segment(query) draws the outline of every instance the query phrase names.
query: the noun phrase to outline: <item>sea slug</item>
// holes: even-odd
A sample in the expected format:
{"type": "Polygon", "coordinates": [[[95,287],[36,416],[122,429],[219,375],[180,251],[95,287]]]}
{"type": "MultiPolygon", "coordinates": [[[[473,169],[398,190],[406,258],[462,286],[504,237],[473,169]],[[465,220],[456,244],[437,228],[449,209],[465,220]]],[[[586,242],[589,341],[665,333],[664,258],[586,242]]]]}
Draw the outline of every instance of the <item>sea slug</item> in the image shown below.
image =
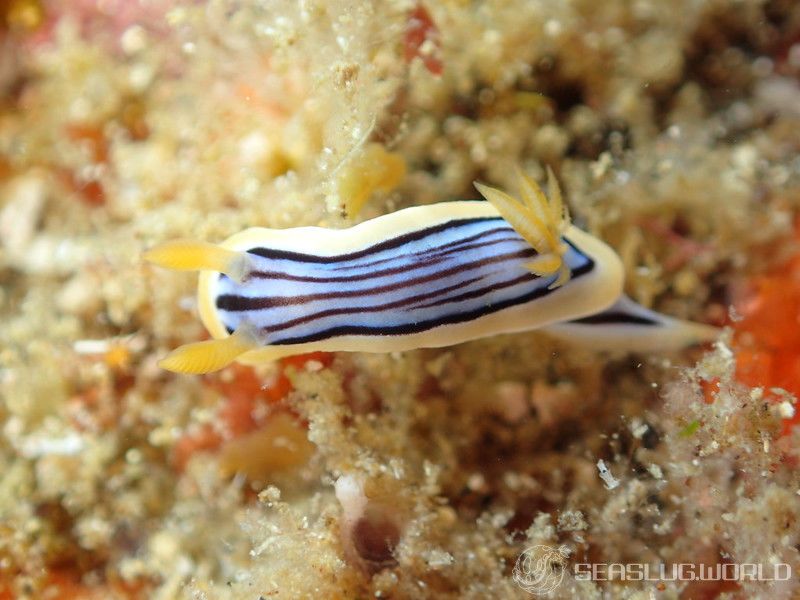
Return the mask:
{"type": "Polygon", "coordinates": [[[252,227],[218,245],[178,240],[159,245],[145,253],[145,259],[168,268],[201,271],[198,289],[200,316],[214,339],[181,346],[159,363],[166,369],[186,373],[202,373],[220,369],[235,360],[252,363],[313,351],[387,352],[446,346],[497,334],[523,331],[568,322],[557,334],[594,341],[606,338],[624,346],[626,338],[659,348],[659,336],[681,345],[712,338],[716,329],[664,317],[637,305],[623,296],[624,271],[618,255],[602,241],[571,225],[555,176],[548,171],[548,197],[531,178],[520,173],[521,201],[499,190],[475,184],[488,201],[455,201],[408,208],[340,230],[311,227],[277,230],[252,227]]]}

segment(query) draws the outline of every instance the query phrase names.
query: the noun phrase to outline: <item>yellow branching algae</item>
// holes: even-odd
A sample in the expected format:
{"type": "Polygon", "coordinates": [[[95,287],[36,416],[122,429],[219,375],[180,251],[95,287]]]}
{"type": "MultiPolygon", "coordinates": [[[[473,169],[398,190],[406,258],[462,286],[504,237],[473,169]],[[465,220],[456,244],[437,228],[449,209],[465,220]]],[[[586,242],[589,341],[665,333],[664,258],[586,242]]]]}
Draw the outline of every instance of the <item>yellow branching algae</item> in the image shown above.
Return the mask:
{"type": "Polygon", "coordinates": [[[343,205],[344,213],[351,218],[357,216],[363,206],[375,191],[390,192],[399,184],[406,172],[405,162],[401,156],[387,151],[381,144],[371,143],[362,148],[356,150],[353,157],[348,159],[337,179],[339,196],[343,205]]]}
{"type": "MultiPolygon", "coordinates": [[[[793,305],[740,336],[669,357],[599,353],[534,332],[498,336],[442,349],[377,354],[314,353],[253,367],[235,365],[202,377],[169,374],[156,365],[171,347],[205,341],[191,276],[174,276],[143,262],[142,252],[168,240],[195,239],[216,243],[246,228],[341,227],[411,206],[479,197],[472,182],[515,191],[518,167],[545,187],[550,164],[576,226],[607,242],[622,258],[628,296],[678,318],[725,326],[743,318],[727,304],[737,296],[753,311],[764,298],[785,297],[779,276],[765,277],[751,296],[743,282],[795,256],[800,186],[800,6],[797,2],[609,0],[601,3],[524,0],[485,3],[385,0],[160,2],[0,0],[0,598],[240,599],[269,598],[527,598],[549,593],[551,598],[796,598],[800,592],[800,437],[795,398],[778,385],[746,386],[741,371],[799,373],[787,354],[798,347],[793,305]],[[672,577],[672,565],[688,565],[706,577],[672,577]],[[655,578],[607,577],[648,566],[655,578]],[[554,565],[545,577],[535,571],[536,562],[554,565]]],[[[550,256],[535,267],[553,273],[563,253],[555,226],[535,239],[550,256]]],[[[220,254],[205,258],[235,277],[237,267],[220,254]]],[[[554,201],[551,222],[567,222],[554,201]]]]}

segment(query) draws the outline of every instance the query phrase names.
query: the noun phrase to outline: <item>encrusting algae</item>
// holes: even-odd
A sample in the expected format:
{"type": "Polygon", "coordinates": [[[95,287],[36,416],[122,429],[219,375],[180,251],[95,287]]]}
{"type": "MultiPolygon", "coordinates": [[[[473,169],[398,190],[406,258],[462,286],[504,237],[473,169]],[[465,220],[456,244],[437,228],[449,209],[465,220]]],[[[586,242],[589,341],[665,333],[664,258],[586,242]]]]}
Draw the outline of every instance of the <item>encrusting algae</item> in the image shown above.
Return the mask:
{"type": "MultiPolygon", "coordinates": [[[[796,228],[800,191],[800,9],[792,2],[505,2],[244,2],[0,1],[0,509],[0,598],[527,598],[524,557],[550,548],[564,567],[551,598],[794,598],[800,581],[800,478],[798,474],[796,228]],[[549,182],[547,201],[531,205],[533,183],[510,206],[549,224],[523,236],[539,254],[532,267],[555,282],[551,297],[573,288],[562,267],[571,255],[560,245],[567,220],[614,249],[629,299],[677,319],[729,328],[714,344],[665,354],[596,351],[536,330],[493,336],[450,346],[389,352],[313,352],[191,376],[166,373],[157,362],[178,345],[207,342],[192,278],[154,268],[139,257],[168,240],[218,242],[252,226],[282,231],[311,226],[337,231],[409,208],[480,198],[472,182],[516,192],[517,166],[534,182],[549,182]],[[762,565],[763,573],[792,573],[773,580],[609,580],[578,577],[577,565],[762,565]]],[[[197,265],[238,278],[242,267],[216,246],[186,246],[197,265]]]]}

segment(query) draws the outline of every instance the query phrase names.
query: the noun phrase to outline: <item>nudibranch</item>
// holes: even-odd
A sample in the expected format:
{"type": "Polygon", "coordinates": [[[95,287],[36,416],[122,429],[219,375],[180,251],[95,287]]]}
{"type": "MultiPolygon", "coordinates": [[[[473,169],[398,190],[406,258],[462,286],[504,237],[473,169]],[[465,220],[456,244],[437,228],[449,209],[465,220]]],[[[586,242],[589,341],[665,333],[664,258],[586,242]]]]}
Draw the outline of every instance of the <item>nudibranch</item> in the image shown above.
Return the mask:
{"type": "Polygon", "coordinates": [[[647,334],[677,328],[682,345],[710,337],[703,327],[653,315],[635,315],[638,304],[620,305],[624,276],[620,258],[607,244],[571,225],[555,176],[548,169],[548,196],[528,177],[520,173],[522,201],[499,190],[475,183],[486,200],[454,201],[403,209],[341,230],[307,227],[280,230],[251,227],[218,245],[189,241],[169,241],[146,252],[145,259],[169,269],[201,271],[197,300],[202,321],[214,339],[188,344],[175,350],[159,363],[165,369],[188,374],[215,371],[236,360],[250,364],[313,351],[395,352],[427,347],[442,347],[497,334],[524,331],[569,321],[575,336],[591,339],[594,333],[610,326],[617,333],[633,323],[647,334]]]}

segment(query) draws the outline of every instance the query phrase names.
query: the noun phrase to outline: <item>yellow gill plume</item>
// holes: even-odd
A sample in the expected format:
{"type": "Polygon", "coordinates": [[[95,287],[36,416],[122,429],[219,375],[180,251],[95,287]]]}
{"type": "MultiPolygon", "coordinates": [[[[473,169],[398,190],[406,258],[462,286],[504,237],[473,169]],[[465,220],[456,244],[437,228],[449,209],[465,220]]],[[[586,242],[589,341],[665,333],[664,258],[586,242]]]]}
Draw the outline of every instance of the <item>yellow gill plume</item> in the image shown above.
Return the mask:
{"type": "Polygon", "coordinates": [[[503,218],[537,251],[538,255],[525,265],[531,272],[543,277],[558,273],[558,278],[548,287],[552,289],[565,284],[570,279],[570,271],[562,257],[569,247],[561,239],[570,224],[570,217],[562,196],[560,188],[552,171],[548,166],[548,195],[546,196],[537,183],[531,178],[518,169],[522,201],[500,190],[475,182],[476,188],[498,211],[503,218]]]}

